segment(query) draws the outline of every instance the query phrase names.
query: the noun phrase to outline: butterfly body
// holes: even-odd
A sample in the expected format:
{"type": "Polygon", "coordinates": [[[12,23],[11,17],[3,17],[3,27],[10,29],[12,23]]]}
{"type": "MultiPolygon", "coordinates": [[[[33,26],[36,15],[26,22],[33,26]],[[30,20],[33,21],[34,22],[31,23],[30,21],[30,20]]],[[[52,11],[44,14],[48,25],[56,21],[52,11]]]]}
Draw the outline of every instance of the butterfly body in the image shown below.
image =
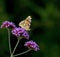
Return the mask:
{"type": "Polygon", "coordinates": [[[27,18],[19,23],[19,26],[23,28],[28,31],[30,30],[31,20],[31,16],[28,16],[27,18]]]}

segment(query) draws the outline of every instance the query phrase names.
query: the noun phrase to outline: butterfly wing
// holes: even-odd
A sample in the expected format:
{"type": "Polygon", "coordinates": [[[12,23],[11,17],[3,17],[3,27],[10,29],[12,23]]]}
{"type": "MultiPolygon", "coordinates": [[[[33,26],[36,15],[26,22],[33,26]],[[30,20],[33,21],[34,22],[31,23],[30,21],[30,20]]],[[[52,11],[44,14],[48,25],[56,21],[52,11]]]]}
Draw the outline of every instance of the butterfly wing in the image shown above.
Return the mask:
{"type": "Polygon", "coordinates": [[[25,20],[24,20],[20,22],[19,25],[20,27],[24,28],[25,27],[24,22],[25,24],[25,20]]]}
{"type": "Polygon", "coordinates": [[[31,16],[29,16],[25,19],[28,20],[31,24],[31,18],[32,20],[31,16]]]}
{"type": "Polygon", "coordinates": [[[26,30],[30,30],[31,18],[29,15],[27,18],[19,23],[19,26],[25,29],[26,30]]]}

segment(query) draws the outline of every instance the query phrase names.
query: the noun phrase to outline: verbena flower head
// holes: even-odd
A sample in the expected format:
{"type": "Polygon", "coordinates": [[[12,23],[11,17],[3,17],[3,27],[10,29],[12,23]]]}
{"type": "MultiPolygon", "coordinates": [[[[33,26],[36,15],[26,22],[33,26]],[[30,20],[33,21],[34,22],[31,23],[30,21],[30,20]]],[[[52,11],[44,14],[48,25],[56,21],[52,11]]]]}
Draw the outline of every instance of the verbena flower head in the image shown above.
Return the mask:
{"type": "Polygon", "coordinates": [[[33,42],[31,39],[31,41],[25,42],[24,46],[25,46],[35,51],[38,51],[39,50],[39,46],[35,43],[37,42],[33,42]]]}
{"type": "Polygon", "coordinates": [[[13,29],[16,27],[14,23],[12,22],[6,21],[2,23],[1,28],[7,28],[11,27],[13,29]]]}
{"type": "Polygon", "coordinates": [[[12,34],[18,37],[23,37],[27,39],[29,39],[29,36],[27,31],[23,28],[17,27],[19,28],[14,28],[16,29],[12,30],[12,34]]]}

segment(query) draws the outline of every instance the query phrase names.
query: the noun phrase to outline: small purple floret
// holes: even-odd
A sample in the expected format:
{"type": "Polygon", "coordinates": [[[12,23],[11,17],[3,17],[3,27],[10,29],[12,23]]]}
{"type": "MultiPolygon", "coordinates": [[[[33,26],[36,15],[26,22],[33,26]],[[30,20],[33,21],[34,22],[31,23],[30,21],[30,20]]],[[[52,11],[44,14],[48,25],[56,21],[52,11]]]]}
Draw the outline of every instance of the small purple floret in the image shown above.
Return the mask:
{"type": "Polygon", "coordinates": [[[12,22],[10,22],[10,27],[14,29],[15,27],[16,29],[16,25],[12,22]]]}
{"type": "Polygon", "coordinates": [[[29,35],[26,31],[21,35],[24,37],[28,39],[29,39],[29,35]]]}
{"type": "Polygon", "coordinates": [[[35,43],[37,42],[33,42],[31,39],[31,41],[25,42],[24,46],[25,46],[35,51],[38,51],[39,50],[39,46],[35,43]]]}

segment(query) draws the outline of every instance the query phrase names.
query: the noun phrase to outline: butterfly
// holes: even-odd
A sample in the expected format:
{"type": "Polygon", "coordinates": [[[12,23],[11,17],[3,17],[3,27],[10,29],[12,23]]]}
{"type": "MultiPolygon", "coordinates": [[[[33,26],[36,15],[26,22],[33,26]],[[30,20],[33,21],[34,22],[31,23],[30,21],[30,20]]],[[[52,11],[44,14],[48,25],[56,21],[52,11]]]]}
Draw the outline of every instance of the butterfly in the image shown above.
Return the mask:
{"type": "Polygon", "coordinates": [[[31,19],[32,19],[31,16],[28,16],[27,18],[19,23],[19,26],[23,28],[28,31],[30,31],[31,19]]]}

